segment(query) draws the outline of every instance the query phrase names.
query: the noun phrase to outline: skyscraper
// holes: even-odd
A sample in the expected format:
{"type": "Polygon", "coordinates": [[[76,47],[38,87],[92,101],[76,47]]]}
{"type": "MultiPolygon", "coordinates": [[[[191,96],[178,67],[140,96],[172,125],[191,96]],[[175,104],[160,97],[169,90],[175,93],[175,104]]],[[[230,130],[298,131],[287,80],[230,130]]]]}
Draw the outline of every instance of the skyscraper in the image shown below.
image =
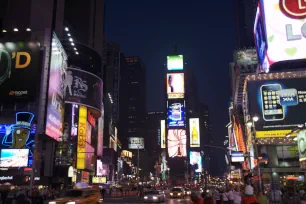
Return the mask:
{"type": "Polygon", "coordinates": [[[161,128],[161,120],[165,120],[166,116],[165,112],[148,112],[146,118],[146,133],[145,138],[146,144],[146,148],[148,152],[148,168],[151,172],[155,172],[153,168],[155,163],[159,158],[161,152],[162,134],[162,130],[165,134],[165,129],[163,130],[161,128]]]}
{"type": "Polygon", "coordinates": [[[237,47],[238,49],[246,47],[254,47],[253,27],[255,18],[256,10],[256,1],[252,0],[234,0],[234,11],[235,17],[236,31],[236,35],[237,47]]]}
{"type": "MultiPolygon", "coordinates": [[[[146,133],[145,127],[146,107],[146,68],[139,56],[134,56],[132,57],[126,57],[125,60],[127,65],[120,71],[120,92],[119,105],[120,111],[119,134],[119,138],[123,145],[123,149],[128,149],[129,138],[134,137],[144,138],[146,133]]],[[[144,176],[144,174],[148,173],[144,166],[145,162],[144,160],[146,151],[141,150],[140,159],[140,167],[143,171],[140,171],[140,177],[144,176]]],[[[137,164],[137,150],[132,152],[134,153],[134,164],[137,164]]],[[[146,147],[146,140],[144,146],[146,147]]]]}

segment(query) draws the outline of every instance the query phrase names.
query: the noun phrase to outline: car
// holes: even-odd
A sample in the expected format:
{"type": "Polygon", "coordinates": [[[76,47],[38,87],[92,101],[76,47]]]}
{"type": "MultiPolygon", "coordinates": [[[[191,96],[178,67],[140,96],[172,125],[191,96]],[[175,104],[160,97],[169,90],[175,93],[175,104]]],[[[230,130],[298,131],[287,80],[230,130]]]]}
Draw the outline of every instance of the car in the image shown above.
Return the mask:
{"type": "Polygon", "coordinates": [[[185,198],[185,191],[183,187],[174,187],[170,192],[170,197],[173,198],[185,198]]]}
{"type": "Polygon", "coordinates": [[[165,196],[166,198],[164,191],[158,190],[153,190],[146,192],[144,196],[144,202],[164,202],[165,200],[165,196]]]}
{"type": "Polygon", "coordinates": [[[101,194],[99,190],[94,188],[84,188],[82,189],[76,189],[68,190],[63,197],[55,199],[57,200],[51,201],[50,200],[49,204],[82,204],[86,203],[95,204],[101,204],[103,200],[101,196],[101,194]]]}
{"type": "Polygon", "coordinates": [[[185,190],[185,195],[191,195],[191,190],[187,188],[183,189],[185,190]]]}

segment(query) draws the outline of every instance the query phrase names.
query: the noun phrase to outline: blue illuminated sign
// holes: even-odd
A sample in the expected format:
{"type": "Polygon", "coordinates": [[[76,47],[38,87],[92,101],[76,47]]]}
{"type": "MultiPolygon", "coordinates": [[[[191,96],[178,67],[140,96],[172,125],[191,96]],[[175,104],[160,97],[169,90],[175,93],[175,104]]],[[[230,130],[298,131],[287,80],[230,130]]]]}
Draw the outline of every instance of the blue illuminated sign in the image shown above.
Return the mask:
{"type": "Polygon", "coordinates": [[[180,102],[176,103],[170,103],[168,107],[168,123],[169,127],[181,127],[185,126],[185,115],[184,104],[183,102],[180,102]]]}
{"type": "Polygon", "coordinates": [[[33,118],[34,118],[34,114],[27,112],[19,112],[17,113],[16,114],[16,123],[14,124],[0,124],[0,149],[29,149],[29,159],[28,166],[31,166],[32,164],[33,159],[33,155],[32,151],[34,147],[34,140],[36,129],[36,124],[32,124],[33,118]]]}

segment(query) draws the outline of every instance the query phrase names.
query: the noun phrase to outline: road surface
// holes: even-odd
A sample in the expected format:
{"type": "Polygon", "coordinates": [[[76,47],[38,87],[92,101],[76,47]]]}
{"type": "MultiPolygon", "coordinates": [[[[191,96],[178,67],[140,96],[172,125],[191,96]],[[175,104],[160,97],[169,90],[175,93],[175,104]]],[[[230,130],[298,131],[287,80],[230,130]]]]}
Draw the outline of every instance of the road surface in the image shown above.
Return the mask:
{"type": "MultiPolygon", "coordinates": [[[[105,204],[120,203],[125,204],[129,204],[144,203],[143,200],[143,198],[136,197],[132,196],[134,197],[128,197],[110,198],[105,198],[105,201],[102,203],[105,204]]],[[[190,198],[182,199],[173,199],[167,198],[165,202],[161,202],[161,203],[172,204],[189,204],[190,202],[190,198]]]]}

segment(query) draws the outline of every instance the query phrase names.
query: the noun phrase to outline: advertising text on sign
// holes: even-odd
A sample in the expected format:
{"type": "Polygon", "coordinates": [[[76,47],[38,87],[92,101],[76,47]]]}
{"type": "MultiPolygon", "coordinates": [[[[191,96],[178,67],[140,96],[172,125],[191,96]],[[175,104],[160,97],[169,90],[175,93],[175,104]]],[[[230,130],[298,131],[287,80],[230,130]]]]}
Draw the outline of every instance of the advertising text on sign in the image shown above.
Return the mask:
{"type": "Polygon", "coordinates": [[[84,169],[85,167],[85,163],[86,141],[86,131],[87,113],[87,108],[83,106],[80,106],[79,109],[79,117],[78,130],[78,134],[77,153],[77,169],[84,169]]]}

